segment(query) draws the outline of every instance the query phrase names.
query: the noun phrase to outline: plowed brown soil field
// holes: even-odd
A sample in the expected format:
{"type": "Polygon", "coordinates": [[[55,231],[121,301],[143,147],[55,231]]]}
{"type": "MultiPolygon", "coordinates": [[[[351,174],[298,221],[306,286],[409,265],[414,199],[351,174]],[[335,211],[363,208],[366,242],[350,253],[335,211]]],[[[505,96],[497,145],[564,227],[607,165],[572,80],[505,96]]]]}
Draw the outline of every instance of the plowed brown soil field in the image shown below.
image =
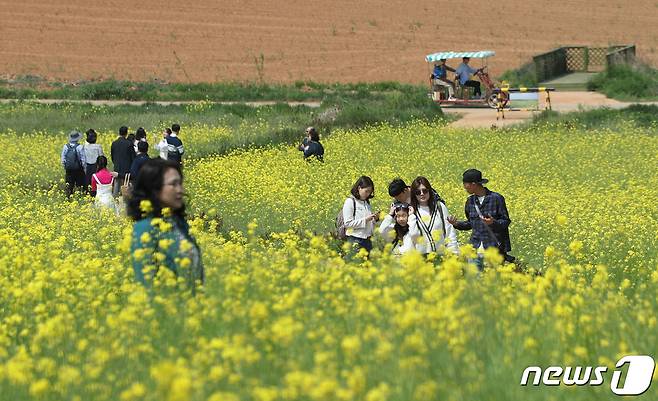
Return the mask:
{"type": "Polygon", "coordinates": [[[485,1],[373,0],[193,0],[104,0],[10,0],[0,2],[0,75],[11,76],[30,74],[58,80],[72,80],[107,77],[136,80],[159,79],[184,82],[250,80],[285,82],[300,80],[343,82],[393,80],[416,83],[424,81],[429,71],[423,55],[440,50],[494,50],[498,53],[489,63],[494,74],[530,61],[532,55],[566,44],[598,45],[636,43],[639,58],[658,65],[658,2],[654,0],[548,1],[526,0],[485,1]]]}

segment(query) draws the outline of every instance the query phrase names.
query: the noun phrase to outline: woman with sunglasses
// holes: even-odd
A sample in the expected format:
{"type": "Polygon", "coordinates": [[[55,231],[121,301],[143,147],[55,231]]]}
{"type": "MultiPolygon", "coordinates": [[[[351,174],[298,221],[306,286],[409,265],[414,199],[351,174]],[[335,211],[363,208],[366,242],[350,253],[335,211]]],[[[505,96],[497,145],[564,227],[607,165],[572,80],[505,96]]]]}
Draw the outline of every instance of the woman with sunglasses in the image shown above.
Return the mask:
{"type": "Polygon", "coordinates": [[[411,203],[413,207],[420,235],[416,243],[416,249],[422,254],[426,255],[432,252],[443,253],[445,247],[455,254],[459,253],[456,231],[452,225],[447,220],[449,213],[447,208],[435,194],[433,189],[427,178],[420,176],[411,183],[411,203]]]}
{"type": "Polygon", "coordinates": [[[352,187],[350,196],[345,201],[342,209],[343,217],[343,224],[346,229],[347,241],[353,244],[356,249],[364,248],[369,253],[372,249],[371,237],[374,231],[375,223],[378,219],[378,215],[372,211],[370,201],[374,196],[374,184],[371,178],[367,176],[361,176],[352,187]]]}

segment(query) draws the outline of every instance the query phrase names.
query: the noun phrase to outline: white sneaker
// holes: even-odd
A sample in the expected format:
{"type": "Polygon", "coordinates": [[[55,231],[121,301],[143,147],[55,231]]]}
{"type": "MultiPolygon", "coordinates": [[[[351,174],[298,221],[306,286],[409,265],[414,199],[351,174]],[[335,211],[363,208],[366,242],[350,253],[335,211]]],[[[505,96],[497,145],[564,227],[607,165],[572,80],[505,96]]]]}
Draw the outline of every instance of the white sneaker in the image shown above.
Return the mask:
{"type": "Polygon", "coordinates": [[[455,101],[458,99],[453,96],[448,96],[450,97],[446,100],[451,101],[455,101]]]}

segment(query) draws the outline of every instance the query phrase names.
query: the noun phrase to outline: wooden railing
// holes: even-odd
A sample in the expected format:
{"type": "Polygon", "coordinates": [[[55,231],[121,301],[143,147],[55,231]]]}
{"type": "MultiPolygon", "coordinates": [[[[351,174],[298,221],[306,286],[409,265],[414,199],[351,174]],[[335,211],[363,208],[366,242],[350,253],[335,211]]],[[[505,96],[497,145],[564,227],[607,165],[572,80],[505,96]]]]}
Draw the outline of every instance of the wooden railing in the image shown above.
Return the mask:
{"type": "Polygon", "coordinates": [[[541,82],[571,72],[596,72],[604,70],[607,66],[622,63],[629,63],[633,61],[635,57],[635,45],[615,45],[606,47],[568,46],[564,46],[533,57],[538,81],[541,82]]]}

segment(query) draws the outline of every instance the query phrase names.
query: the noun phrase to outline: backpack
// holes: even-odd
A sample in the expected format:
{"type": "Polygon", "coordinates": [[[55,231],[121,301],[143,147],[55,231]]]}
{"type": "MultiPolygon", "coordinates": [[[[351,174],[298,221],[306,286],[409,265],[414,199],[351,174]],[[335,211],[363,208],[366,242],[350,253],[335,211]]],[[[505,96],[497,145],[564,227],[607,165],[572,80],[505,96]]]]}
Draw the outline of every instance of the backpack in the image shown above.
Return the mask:
{"type": "Polygon", "coordinates": [[[64,157],[64,168],[67,170],[78,170],[82,168],[82,166],[78,155],[77,148],[80,145],[78,144],[71,145],[70,143],[66,145],[67,147],[64,157]]]}
{"type": "MultiPolygon", "coordinates": [[[[343,211],[342,206],[335,220],[335,226],[336,228],[335,235],[338,239],[343,240],[347,239],[346,229],[344,220],[343,215],[343,211]]],[[[350,197],[352,201],[354,206],[353,211],[353,219],[356,212],[356,202],[354,198],[350,197]]]]}
{"type": "Polygon", "coordinates": [[[181,145],[181,144],[180,140],[175,140],[171,137],[167,137],[166,140],[168,147],[167,160],[170,160],[175,161],[180,163],[182,158],[181,155],[178,150],[177,147],[181,145]],[[172,145],[173,146],[177,149],[173,151],[170,150],[172,145]]]}

